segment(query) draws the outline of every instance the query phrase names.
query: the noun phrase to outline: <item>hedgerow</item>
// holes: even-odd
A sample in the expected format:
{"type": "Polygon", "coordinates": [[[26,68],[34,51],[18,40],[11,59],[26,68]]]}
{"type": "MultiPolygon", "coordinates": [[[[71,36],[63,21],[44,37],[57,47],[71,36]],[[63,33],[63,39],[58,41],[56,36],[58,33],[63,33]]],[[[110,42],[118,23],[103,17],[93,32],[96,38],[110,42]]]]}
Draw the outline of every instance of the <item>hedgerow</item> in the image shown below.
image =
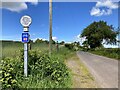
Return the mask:
{"type": "Polygon", "coordinates": [[[111,58],[113,58],[119,60],[120,58],[120,54],[119,56],[120,52],[120,49],[118,48],[101,48],[103,49],[90,50],[88,51],[94,54],[96,54],[104,56],[111,58]]]}

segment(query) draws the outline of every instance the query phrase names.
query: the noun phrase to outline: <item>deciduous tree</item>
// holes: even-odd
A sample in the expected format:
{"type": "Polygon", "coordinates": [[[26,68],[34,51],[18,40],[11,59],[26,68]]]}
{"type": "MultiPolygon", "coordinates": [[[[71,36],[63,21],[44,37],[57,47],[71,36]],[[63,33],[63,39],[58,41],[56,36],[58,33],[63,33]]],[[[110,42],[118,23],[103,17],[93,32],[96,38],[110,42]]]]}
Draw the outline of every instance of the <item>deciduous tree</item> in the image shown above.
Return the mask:
{"type": "Polygon", "coordinates": [[[107,44],[116,44],[116,37],[117,35],[115,31],[114,30],[113,26],[112,25],[108,25],[107,22],[101,21],[97,22],[94,22],[84,29],[81,35],[81,37],[86,37],[86,41],[83,43],[87,42],[87,44],[91,47],[89,48],[94,48],[102,46],[103,39],[106,43],[107,44]]]}

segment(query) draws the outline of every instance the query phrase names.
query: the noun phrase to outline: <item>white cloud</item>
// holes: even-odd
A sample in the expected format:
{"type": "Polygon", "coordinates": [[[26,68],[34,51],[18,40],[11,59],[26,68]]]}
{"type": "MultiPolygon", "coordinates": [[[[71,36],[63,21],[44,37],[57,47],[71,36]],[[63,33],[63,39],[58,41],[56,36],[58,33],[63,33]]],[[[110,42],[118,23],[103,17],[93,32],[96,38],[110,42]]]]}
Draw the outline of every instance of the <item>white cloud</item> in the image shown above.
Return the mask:
{"type": "Polygon", "coordinates": [[[96,5],[96,7],[106,7],[112,9],[117,9],[118,8],[118,4],[117,3],[113,3],[111,0],[108,0],[104,1],[101,2],[99,0],[96,5]]]}
{"type": "Polygon", "coordinates": [[[78,37],[77,38],[79,39],[80,38],[80,34],[76,36],[78,37]]]}
{"type": "Polygon", "coordinates": [[[72,42],[65,42],[68,44],[74,43],[72,42]]]}
{"type": "Polygon", "coordinates": [[[30,2],[34,4],[35,4],[39,1],[37,0],[0,0],[0,2],[30,2]]]}
{"type": "Polygon", "coordinates": [[[0,8],[3,8],[11,11],[18,12],[23,11],[21,10],[26,10],[28,8],[26,3],[20,2],[4,2],[3,2],[1,7],[0,5],[0,8]]]}
{"type": "Polygon", "coordinates": [[[86,42],[86,37],[81,37],[80,40],[80,44],[82,47],[82,44],[85,40],[86,42]]]}
{"type": "Polygon", "coordinates": [[[42,38],[40,38],[44,41],[46,41],[48,39],[42,38]]]}
{"type": "Polygon", "coordinates": [[[95,8],[94,6],[90,12],[91,16],[97,16],[108,15],[112,14],[112,10],[115,9],[119,8],[118,7],[118,4],[116,3],[114,3],[110,0],[107,0],[103,1],[99,1],[97,2],[95,8]],[[99,9],[103,7],[107,9],[99,9]]]}
{"type": "Polygon", "coordinates": [[[111,9],[103,10],[105,9],[100,10],[100,9],[96,7],[93,7],[92,11],[91,9],[91,15],[93,16],[97,16],[108,15],[112,14],[112,10],[111,9]]]}
{"type": "Polygon", "coordinates": [[[75,41],[79,42],[80,40],[80,34],[74,37],[74,41],[75,41]]]}
{"type": "Polygon", "coordinates": [[[117,45],[108,45],[104,44],[104,47],[107,48],[119,48],[119,46],[117,45]]]}
{"type": "Polygon", "coordinates": [[[86,42],[86,37],[79,37],[82,35],[80,34],[76,36],[75,35],[75,40],[73,40],[79,42],[82,47],[82,44],[85,40],[86,42]]]}
{"type": "Polygon", "coordinates": [[[38,4],[38,0],[29,0],[29,3],[30,1],[33,5],[37,5],[38,4]]]}
{"type": "Polygon", "coordinates": [[[76,37],[76,41],[84,41],[85,39],[85,37],[81,37],[81,34],[78,34],[76,37]]]}
{"type": "Polygon", "coordinates": [[[52,38],[55,42],[57,39],[57,37],[52,37],[52,38]]]}
{"type": "Polygon", "coordinates": [[[91,11],[91,15],[94,16],[101,16],[102,13],[101,12],[99,8],[93,7],[91,11]]]}
{"type": "MultiPolygon", "coordinates": [[[[0,8],[6,9],[11,11],[14,12],[20,12],[20,11],[28,9],[28,7],[26,3],[25,4],[25,0],[21,0],[21,2],[20,2],[17,0],[11,0],[11,2],[8,1],[10,0],[4,0],[4,3],[3,0],[1,5],[0,3],[0,8]],[[12,3],[12,1],[13,1],[13,2],[12,3]],[[23,3],[23,1],[24,1],[24,2],[23,3]]],[[[29,2],[34,5],[36,5],[38,2],[38,0],[26,0],[29,2]]]]}

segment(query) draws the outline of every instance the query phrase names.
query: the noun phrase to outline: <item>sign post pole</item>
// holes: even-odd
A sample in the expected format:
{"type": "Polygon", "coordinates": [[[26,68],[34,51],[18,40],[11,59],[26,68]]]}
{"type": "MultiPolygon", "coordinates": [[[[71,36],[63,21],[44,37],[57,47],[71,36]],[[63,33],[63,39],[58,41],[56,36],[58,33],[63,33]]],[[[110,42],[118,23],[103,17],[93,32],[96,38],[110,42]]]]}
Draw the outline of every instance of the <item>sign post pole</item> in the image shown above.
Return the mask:
{"type": "Polygon", "coordinates": [[[24,74],[27,78],[28,72],[28,67],[27,69],[28,63],[28,47],[27,43],[24,43],[24,74]]]}
{"type": "Polygon", "coordinates": [[[22,41],[24,44],[24,76],[27,77],[28,75],[28,48],[29,36],[30,36],[28,32],[29,32],[28,27],[29,29],[29,25],[30,25],[32,21],[31,17],[27,16],[23,16],[20,21],[24,28],[23,30],[24,32],[22,34],[22,41]]]}

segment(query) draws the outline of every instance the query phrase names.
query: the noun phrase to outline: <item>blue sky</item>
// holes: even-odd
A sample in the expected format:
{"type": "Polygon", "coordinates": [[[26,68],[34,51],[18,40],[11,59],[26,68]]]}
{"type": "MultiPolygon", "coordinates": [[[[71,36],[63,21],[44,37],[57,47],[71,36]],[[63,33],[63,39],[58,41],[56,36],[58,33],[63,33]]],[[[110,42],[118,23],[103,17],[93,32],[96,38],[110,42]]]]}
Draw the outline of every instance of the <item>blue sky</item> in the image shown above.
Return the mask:
{"type": "MultiPolygon", "coordinates": [[[[106,5],[100,6],[102,3],[100,5],[96,5],[100,3],[92,2],[69,2],[54,2],[53,5],[53,37],[60,41],[65,40],[63,41],[70,42],[77,41],[79,40],[77,36],[82,33],[82,31],[83,29],[94,21],[104,20],[105,21],[110,25],[113,25],[114,27],[118,27],[118,9],[114,7],[110,7],[106,5]],[[108,12],[108,7],[110,11],[111,10],[112,11],[108,12]],[[100,9],[101,11],[101,12],[99,11],[100,9]],[[106,13],[105,11],[106,9],[106,13]]],[[[23,31],[22,25],[20,23],[20,18],[24,15],[28,15],[32,17],[32,23],[29,29],[31,37],[31,39],[41,38],[46,39],[50,38],[49,37],[49,3],[47,2],[40,2],[36,4],[30,3],[26,3],[27,7],[26,9],[22,10],[18,10],[18,11],[11,8],[7,8],[5,7],[1,9],[2,11],[2,40],[21,40],[21,35],[23,31]]]]}

